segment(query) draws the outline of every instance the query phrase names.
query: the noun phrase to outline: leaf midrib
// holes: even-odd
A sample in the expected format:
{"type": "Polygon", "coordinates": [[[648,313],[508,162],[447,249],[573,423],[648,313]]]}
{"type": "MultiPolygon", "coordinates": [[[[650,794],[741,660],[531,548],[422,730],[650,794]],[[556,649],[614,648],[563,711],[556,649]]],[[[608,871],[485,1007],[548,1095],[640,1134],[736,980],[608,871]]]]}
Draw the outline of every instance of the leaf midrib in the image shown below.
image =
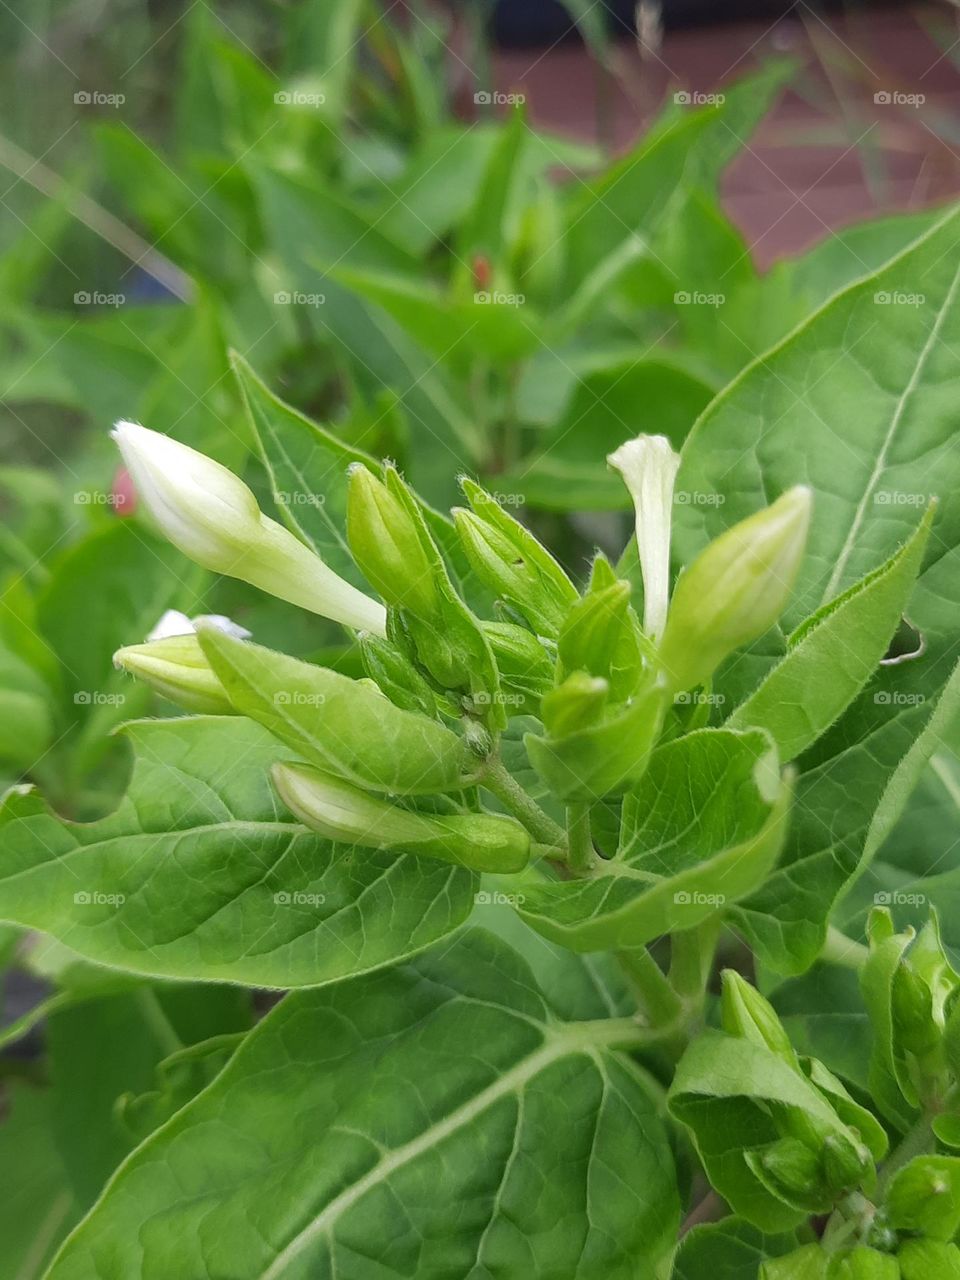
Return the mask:
{"type": "Polygon", "coordinates": [[[888,456],[908,403],[917,386],[930,354],[938,340],[941,329],[955,299],[960,281],[960,265],[958,265],[946,296],[915,365],[912,373],[896,404],[888,430],[876,458],[873,469],[855,513],[850,529],[838,556],[834,568],[821,600],[821,606],[829,601],[835,593],[840,582],[853,549],[853,545],[876,485],[886,466],[888,456]]]}

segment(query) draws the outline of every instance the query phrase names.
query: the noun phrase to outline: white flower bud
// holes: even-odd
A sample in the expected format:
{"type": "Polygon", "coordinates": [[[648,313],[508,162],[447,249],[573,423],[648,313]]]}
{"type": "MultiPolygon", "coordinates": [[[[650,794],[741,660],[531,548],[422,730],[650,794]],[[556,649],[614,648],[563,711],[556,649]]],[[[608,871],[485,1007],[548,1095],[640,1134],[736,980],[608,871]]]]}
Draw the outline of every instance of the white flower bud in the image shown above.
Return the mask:
{"type": "Polygon", "coordinates": [[[335,573],[290,531],[261,513],[251,489],[225,467],[184,444],[131,422],[118,422],[113,433],[140,498],[163,534],[182,552],[203,567],[217,573],[241,579],[277,597],[348,626],[385,635],[385,609],[335,573]]]}

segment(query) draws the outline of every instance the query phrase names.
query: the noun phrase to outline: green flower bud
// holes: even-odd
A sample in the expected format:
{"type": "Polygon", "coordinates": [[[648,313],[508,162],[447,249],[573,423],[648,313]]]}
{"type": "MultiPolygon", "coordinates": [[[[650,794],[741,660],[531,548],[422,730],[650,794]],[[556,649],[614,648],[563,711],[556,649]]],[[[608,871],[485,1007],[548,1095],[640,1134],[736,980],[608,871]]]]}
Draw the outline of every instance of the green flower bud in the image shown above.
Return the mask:
{"type": "Polygon", "coordinates": [[[525,734],[524,741],[532,765],[554,794],[566,802],[593,802],[625,791],[643,775],[662,723],[665,705],[663,689],[658,685],[648,684],[628,702],[612,708],[608,707],[609,683],[580,673],[575,673],[542,700],[541,713],[548,736],[525,734]]]}
{"type": "Polygon", "coordinates": [[[787,602],[804,553],[811,508],[811,490],[797,485],[766,509],[737,524],[711,543],[678,578],[659,654],[673,689],[684,690],[705,682],[729,654],[764,634],[778,619],[787,602]]]}
{"type": "Polygon", "coordinates": [[[345,581],[288,530],[262,514],[250,489],[225,467],[182,443],[133,423],[118,422],[113,433],[139,497],[164,536],[187,556],[208,570],[243,580],[274,596],[341,623],[380,635],[385,634],[385,612],[382,606],[345,581]]]}
{"type": "Polygon", "coordinates": [[[954,1244],[921,1239],[905,1240],[897,1256],[902,1280],[960,1280],[960,1249],[954,1244]]]}
{"type": "Polygon", "coordinates": [[[723,1028],[728,1034],[749,1040],[769,1049],[792,1067],[799,1070],[798,1060],[783,1025],[770,1003],[752,986],[733,970],[727,968],[722,974],[721,1019],[723,1028]]]}
{"type": "Polygon", "coordinates": [[[540,640],[525,628],[511,623],[483,621],[481,626],[493,653],[500,674],[502,688],[507,698],[515,698],[518,710],[537,711],[541,698],[554,684],[554,664],[540,640]]]}
{"type": "Polygon", "coordinates": [[[114,665],[145,681],[160,694],[188,711],[200,714],[233,714],[234,710],[226,691],[207,660],[196,634],[185,634],[119,649],[113,656],[114,665]]]}
{"type": "Polygon", "coordinates": [[[577,601],[578,593],[562,568],[530,531],[504,511],[500,505],[480,487],[467,479],[462,479],[461,484],[473,510],[455,509],[452,514],[462,547],[473,569],[484,583],[529,622],[537,633],[552,638],[556,636],[566,612],[577,601]]]}
{"type": "Polygon", "coordinates": [[[826,1280],[828,1257],[819,1244],[808,1244],[784,1256],[762,1262],[759,1273],[759,1280],[826,1280]]]}
{"type": "Polygon", "coordinates": [[[433,558],[425,551],[420,530],[403,505],[389,489],[363,465],[358,463],[351,467],[348,487],[347,510],[347,534],[351,552],[365,577],[390,606],[407,610],[421,618],[430,619],[437,613],[438,599],[433,558]]]}
{"type": "Polygon", "coordinates": [[[837,1134],[831,1134],[825,1139],[823,1149],[823,1162],[824,1176],[829,1187],[835,1192],[860,1185],[870,1173],[872,1166],[871,1154],[864,1144],[837,1134]]]}
{"type": "Polygon", "coordinates": [[[826,1190],[823,1185],[818,1153],[793,1137],[785,1137],[763,1149],[748,1154],[748,1162],[764,1183],[777,1196],[795,1207],[815,1211],[826,1198],[826,1190]]]}
{"type": "Polygon", "coordinates": [[[888,1253],[883,1253],[865,1246],[857,1246],[849,1253],[838,1255],[830,1260],[827,1271],[827,1280],[900,1280],[900,1267],[896,1258],[888,1253]]]}
{"type": "Polygon", "coordinates": [[[286,806],[306,825],[334,841],[378,849],[388,849],[454,862],[481,872],[510,873],[520,871],[529,861],[530,839],[525,829],[511,818],[483,814],[447,815],[429,814],[403,809],[302,764],[276,764],[271,771],[275,786],[286,806]]]}
{"type": "Polygon", "coordinates": [[[885,1207],[890,1225],[896,1230],[916,1233],[945,1242],[952,1240],[960,1224],[960,1158],[936,1155],[923,1155],[915,1158],[898,1170],[888,1188],[885,1207]]]}
{"type": "Polygon", "coordinates": [[[562,672],[582,670],[608,681],[612,702],[624,702],[636,688],[642,677],[643,665],[638,628],[630,604],[631,587],[624,581],[615,581],[599,589],[592,589],[572,607],[562,628],[558,644],[558,653],[562,672]]]}
{"type": "Polygon", "coordinates": [[[575,672],[566,679],[562,685],[546,694],[542,701],[542,716],[544,724],[552,737],[561,738],[591,727],[600,721],[609,698],[609,686],[606,680],[590,676],[583,672],[575,672]]]}
{"type": "Polygon", "coordinates": [[[636,535],[644,589],[644,631],[651,639],[658,640],[662,634],[667,617],[669,594],[670,545],[674,483],[680,461],[666,437],[645,435],[625,443],[607,458],[608,464],[620,472],[633,500],[636,513],[636,535]]]}
{"type": "Polygon", "coordinates": [[[386,640],[364,635],[360,637],[361,656],[366,673],[395,705],[405,710],[420,712],[432,718],[437,715],[437,698],[427,682],[407,657],[395,646],[386,640]]]}

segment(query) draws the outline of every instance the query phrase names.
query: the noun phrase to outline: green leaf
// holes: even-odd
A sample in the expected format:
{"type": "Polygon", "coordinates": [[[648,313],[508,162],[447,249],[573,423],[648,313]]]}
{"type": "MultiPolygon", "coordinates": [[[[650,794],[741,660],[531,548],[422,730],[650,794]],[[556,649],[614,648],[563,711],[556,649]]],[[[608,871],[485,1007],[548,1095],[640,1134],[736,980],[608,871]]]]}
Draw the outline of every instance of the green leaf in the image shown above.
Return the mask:
{"type": "Polygon", "coordinates": [[[0,763],[21,770],[27,770],[46,751],[54,736],[50,690],[40,675],[25,661],[0,645],[0,763]]]}
{"type": "Polygon", "coordinates": [[[706,728],[654,750],[645,775],[624,801],[620,850],[615,859],[601,861],[588,879],[550,883],[528,889],[519,913],[537,931],[578,951],[637,946],[672,930],[690,929],[752,890],[774,864],[784,838],[790,790],[778,780],[775,754],[768,737],[758,730],[741,733],[706,728]]]}
{"type": "Polygon", "coordinates": [[[788,651],[755,692],[733,712],[726,724],[731,728],[759,727],[771,734],[784,761],[796,758],[834,722],[867,683],[886,652],[902,615],[920,567],[933,515],[931,508],[912,537],[886,563],[819,610],[790,637],[788,651]]]}
{"type": "Polygon", "coordinates": [[[880,1112],[901,1129],[906,1129],[913,1119],[917,1102],[916,1092],[896,1044],[892,995],[894,977],[913,938],[913,932],[894,933],[892,922],[884,912],[878,911],[871,917],[870,928],[871,936],[870,953],[860,976],[863,1001],[868,1013],[873,1034],[868,1079],[870,1092],[880,1112]]]}
{"type": "Polygon", "coordinates": [[[708,1276],[713,1280],[756,1280],[759,1266],[767,1259],[789,1253],[797,1247],[794,1233],[764,1234],[743,1218],[731,1217],[716,1223],[695,1227],[684,1236],[674,1260],[672,1280],[702,1280],[708,1276]]]}
{"type": "Polygon", "coordinates": [[[498,291],[479,291],[471,301],[453,301],[423,283],[337,267],[331,274],[359,295],[388,313],[417,342],[440,362],[450,357],[474,359],[479,356],[506,363],[526,358],[541,345],[542,321],[517,294],[500,296],[498,291]]]}
{"type": "Polygon", "coordinates": [[[231,362],[270,482],[273,496],[282,520],[335,571],[359,587],[366,585],[350,554],[344,531],[346,519],[347,470],[351,463],[372,461],[366,454],[351,448],[273,394],[238,352],[231,352],[231,362]]]}
{"type": "Polygon", "coordinates": [[[137,1280],[155,1274],[228,1275],[237,1280],[336,1275],[341,1280],[370,1280],[372,1258],[385,1274],[434,1276],[492,1272],[598,1280],[635,1280],[666,1252],[678,1221],[679,1207],[668,1141],[640,1073],[612,1047],[631,1035],[629,1021],[565,1023],[540,994],[524,961],[492,936],[477,929],[415,963],[285,1000],[249,1037],[214,1083],[145,1143],[123,1166],[107,1193],[54,1261],[48,1280],[137,1280]]]}
{"type": "MultiPolygon", "coordinates": [[[[950,214],[878,273],[848,287],[741,376],[711,404],[686,444],[677,489],[726,497],[719,505],[693,504],[677,511],[674,546],[685,562],[718,533],[800,479],[813,485],[817,494],[806,559],[782,625],[787,633],[893,555],[915,533],[917,512],[936,494],[942,495],[930,541],[938,554],[929,556],[909,601],[909,618],[924,639],[923,654],[882,668],[837,722],[801,756],[796,813],[781,865],[761,892],[737,909],[737,921],[767,963],[789,973],[809,966],[822,945],[827,917],[838,895],[861,864],[865,851],[899,813],[935,742],[911,751],[933,719],[955,661],[956,618],[960,597],[960,459],[955,449],[952,405],[960,391],[960,375],[947,353],[960,336],[960,275],[942,270],[955,242],[959,215],[950,214]],[[922,296],[922,305],[881,300],[922,296]]],[[[752,651],[739,655],[719,676],[719,690],[739,704],[785,653],[784,639],[773,631],[752,651]]]]}
{"type": "Polygon", "coordinates": [[[198,717],[135,723],[126,729],[137,755],[129,793],[114,814],[94,824],[71,824],[54,816],[34,793],[9,792],[0,811],[3,851],[0,867],[0,918],[49,932],[87,959],[130,972],[185,979],[227,981],[277,987],[313,986],[377,967],[417,951],[449,933],[469,912],[475,878],[461,868],[329,844],[310,833],[283,812],[266,776],[273,762],[293,758],[263,727],[232,717],[198,717]]]}
{"type": "Polygon", "coordinates": [[[787,62],[772,62],[757,75],[745,78],[727,90],[723,102],[694,110],[668,112],[644,137],[635,149],[574,195],[570,208],[567,238],[572,283],[578,284],[605,254],[628,235],[662,226],[675,211],[671,197],[685,198],[689,189],[712,184],[743,144],[793,69],[787,62]]]}
{"type": "Polygon", "coordinates": [[[401,710],[373,686],[230,636],[210,627],[199,632],[203,650],[237,710],[262,724],[312,764],[361,787],[399,794],[427,794],[451,790],[460,787],[469,762],[462,740],[448,728],[420,713],[401,710]]]}

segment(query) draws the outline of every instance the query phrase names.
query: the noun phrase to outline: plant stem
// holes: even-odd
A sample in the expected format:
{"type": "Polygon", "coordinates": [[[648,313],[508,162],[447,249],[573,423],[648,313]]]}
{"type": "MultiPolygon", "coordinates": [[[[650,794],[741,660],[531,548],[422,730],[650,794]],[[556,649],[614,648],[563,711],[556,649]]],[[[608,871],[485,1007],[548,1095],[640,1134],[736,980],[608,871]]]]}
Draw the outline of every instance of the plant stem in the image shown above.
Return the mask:
{"type": "Polygon", "coordinates": [[[829,926],[824,944],[819,956],[819,960],[839,966],[858,970],[863,967],[869,956],[869,950],[866,946],[851,939],[833,926],[829,926]]]}
{"type": "Polygon", "coordinates": [[[671,958],[669,974],[670,983],[679,996],[699,1009],[703,1001],[706,985],[710,976],[720,930],[720,916],[716,915],[708,918],[695,928],[671,934],[671,958]]]}
{"type": "Polygon", "coordinates": [[[637,991],[650,1026],[657,1027],[676,1021],[683,1009],[682,1002],[647,948],[618,951],[618,959],[637,991]]]}
{"type": "Polygon", "coordinates": [[[567,805],[568,849],[568,862],[573,871],[583,874],[592,870],[596,862],[596,855],[593,843],[590,820],[590,811],[588,803],[580,803],[567,805]]]}
{"type": "Polygon", "coordinates": [[[931,1114],[925,1114],[909,1129],[900,1143],[890,1154],[879,1171],[877,1186],[878,1194],[884,1190],[895,1173],[915,1156],[923,1153],[934,1146],[931,1126],[932,1118],[931,1114]]]}
{"type": "Polygon", "coordinates": [[[536,841],[553,846],[566,847],[566,837],[561,827],[553,821],[511,775],[499,759],[489,759],[479,780],[528,830],[536,841]]]}

